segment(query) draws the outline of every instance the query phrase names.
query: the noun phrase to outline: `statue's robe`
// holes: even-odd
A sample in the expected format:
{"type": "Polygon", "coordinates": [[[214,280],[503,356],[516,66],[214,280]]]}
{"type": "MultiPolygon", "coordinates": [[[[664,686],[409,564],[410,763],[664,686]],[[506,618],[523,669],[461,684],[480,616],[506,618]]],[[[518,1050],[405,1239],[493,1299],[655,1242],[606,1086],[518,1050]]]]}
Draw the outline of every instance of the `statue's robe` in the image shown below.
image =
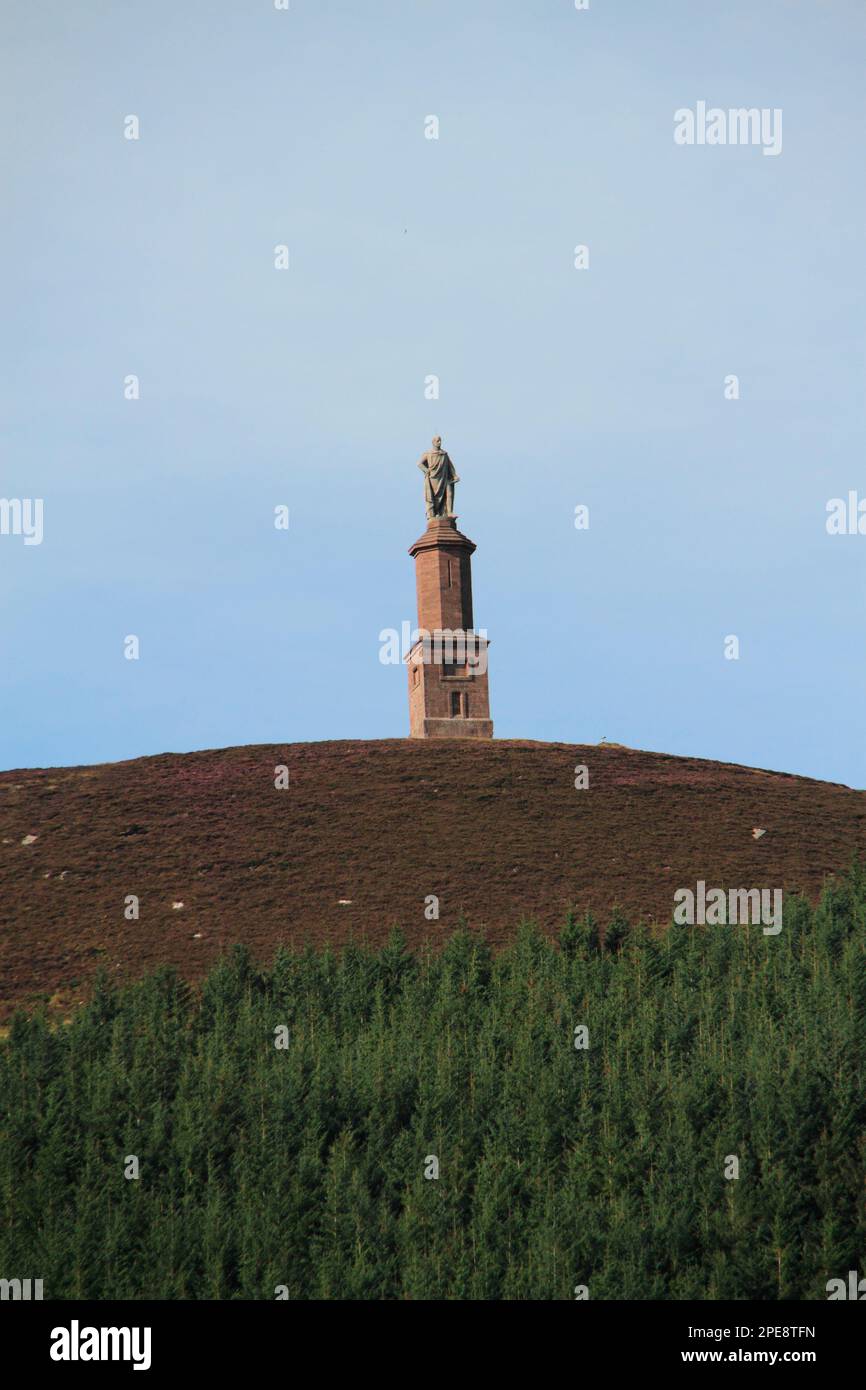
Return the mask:
{"type": "Polygon", "coordinates": [[[428,517],[447,515],[450,509],[448,505],[449,501],[453,502],[453,486],[459,479],[448,454],[443,450],[431,449],[421,456],[418,466],[425,474],[425,502],[428,517]]]}

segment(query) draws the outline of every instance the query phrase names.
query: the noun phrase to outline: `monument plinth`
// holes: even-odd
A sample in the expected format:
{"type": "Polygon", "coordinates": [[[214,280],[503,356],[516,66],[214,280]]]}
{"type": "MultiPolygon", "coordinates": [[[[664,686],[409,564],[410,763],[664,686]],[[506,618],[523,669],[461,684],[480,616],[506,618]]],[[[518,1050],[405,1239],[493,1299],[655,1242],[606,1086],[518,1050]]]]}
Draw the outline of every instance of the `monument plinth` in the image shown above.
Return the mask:
{"type": "Polygon", "coordinates": [[[437,437],[433,449],[423,456],[419,465],[425,473],[425,496],[428,514],[428,527],[408,550],[416,565],[418,639],[407,654],[411,738],[493,738],[493,725],[490,719],[487,656],[489,643],[485,631],[474,631],[471,573],[471,557],[477,546],[458,530],[451,509],[457,476],[437,437]]]}

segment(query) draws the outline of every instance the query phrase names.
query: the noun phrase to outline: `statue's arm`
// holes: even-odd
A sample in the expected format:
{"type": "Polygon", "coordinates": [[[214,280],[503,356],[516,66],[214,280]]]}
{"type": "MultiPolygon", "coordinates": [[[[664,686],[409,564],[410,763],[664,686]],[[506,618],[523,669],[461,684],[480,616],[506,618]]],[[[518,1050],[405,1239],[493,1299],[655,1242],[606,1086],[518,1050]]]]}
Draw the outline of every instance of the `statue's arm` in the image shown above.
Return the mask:
{"type": "Polygon", "coordinates": [[[426,472],[428,469],[428,460],[426,452],[419,461],[417,465],[421,470],[426,472]]]}

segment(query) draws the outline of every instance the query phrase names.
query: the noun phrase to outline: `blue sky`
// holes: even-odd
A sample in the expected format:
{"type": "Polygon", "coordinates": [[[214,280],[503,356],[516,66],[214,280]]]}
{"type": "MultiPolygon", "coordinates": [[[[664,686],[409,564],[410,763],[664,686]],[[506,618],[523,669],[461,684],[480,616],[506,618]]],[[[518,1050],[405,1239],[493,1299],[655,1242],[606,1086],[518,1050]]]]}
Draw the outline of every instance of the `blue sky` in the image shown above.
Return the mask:
{"type": "Polygon", "coordinates": [[[293,0],[286,14],[267,0],[64,4],[51,0],[4,13],[5,216],[0,244],[6,276],[0,498],[44,498],[44,543],[0,534],[0,767],[63,765],[245,743],[405,736],[408,726],[405,671],[379,663],[379,631],[415,617],[411,544],[425,524],[417,457],[440,432],[460,474],[458,524],[474,539],[475,621],[490,633],[491,710],[498,737],[615,742],[865,784],[866,536],[828,536],[826,502],[866,486],[864,456],[863,85],[866,15],[860,3],[593,0],[585,13],[568,1],[293,0]],[[767,158],[757,146],[676,146],[673,112],[697,104],[782,108],[783,153],[767,158]],[[275,505],[290,506],[290,531],[273,528],[275,505]],[[123,659],[125,635],[140,637],[140,661],[123,659]],[[574,245],[589,245],[590,269],[574,270],[574,245]],[[574,530],[575,505],[590,506],[590,530],[574,530]],[[124,377],[140,377],[140,400],[124,400],[124,377]],[[274,269],[276,244],[289,246],[290,270],[274,269]],[[724,399],[726,375],[739,376],[740,400],[724,399]],[[726,635],[739,636],[740,660],[724,659],[726,635]],[[139,116],[140,140],[123,138],[127,115],[139,116]],[[440,377],[440,399],[424,399],[427,375],[440,377]],[[424,139],[427,116],[439,117],[439,140],[424,139]]]}

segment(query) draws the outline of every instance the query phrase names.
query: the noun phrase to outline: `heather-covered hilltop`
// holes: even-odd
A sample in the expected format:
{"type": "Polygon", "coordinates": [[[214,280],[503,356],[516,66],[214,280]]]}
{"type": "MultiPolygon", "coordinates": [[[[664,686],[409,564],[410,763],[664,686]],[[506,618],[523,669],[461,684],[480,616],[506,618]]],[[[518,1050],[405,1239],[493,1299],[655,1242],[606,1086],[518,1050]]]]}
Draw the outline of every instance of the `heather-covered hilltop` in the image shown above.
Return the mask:
{"type": "Polygon", "coordinates": [[[508,741],[400,740],[243,747],[145,758],[103,766],[0,772],[0,1005],[51,999],[61,1012],[80,999],[99,964],[118,980],[170,963],[192,979],[201,978],[225,946],[240,942],[265,962],[281,943],[342,943],[352,938],[380,945],[397,924],[411,945],[440,941],[462,920],[502,946],[524,918],[556,933],[570,908],[591,909],[604,924],[617,906],[632,920],[670,921],[676,891],[704,882],[728,888],[800,889],[814,900],[827,877],[847,868],[856,852],[866,851],[866,792],[783,774],[622,748],[508,741]]]}

